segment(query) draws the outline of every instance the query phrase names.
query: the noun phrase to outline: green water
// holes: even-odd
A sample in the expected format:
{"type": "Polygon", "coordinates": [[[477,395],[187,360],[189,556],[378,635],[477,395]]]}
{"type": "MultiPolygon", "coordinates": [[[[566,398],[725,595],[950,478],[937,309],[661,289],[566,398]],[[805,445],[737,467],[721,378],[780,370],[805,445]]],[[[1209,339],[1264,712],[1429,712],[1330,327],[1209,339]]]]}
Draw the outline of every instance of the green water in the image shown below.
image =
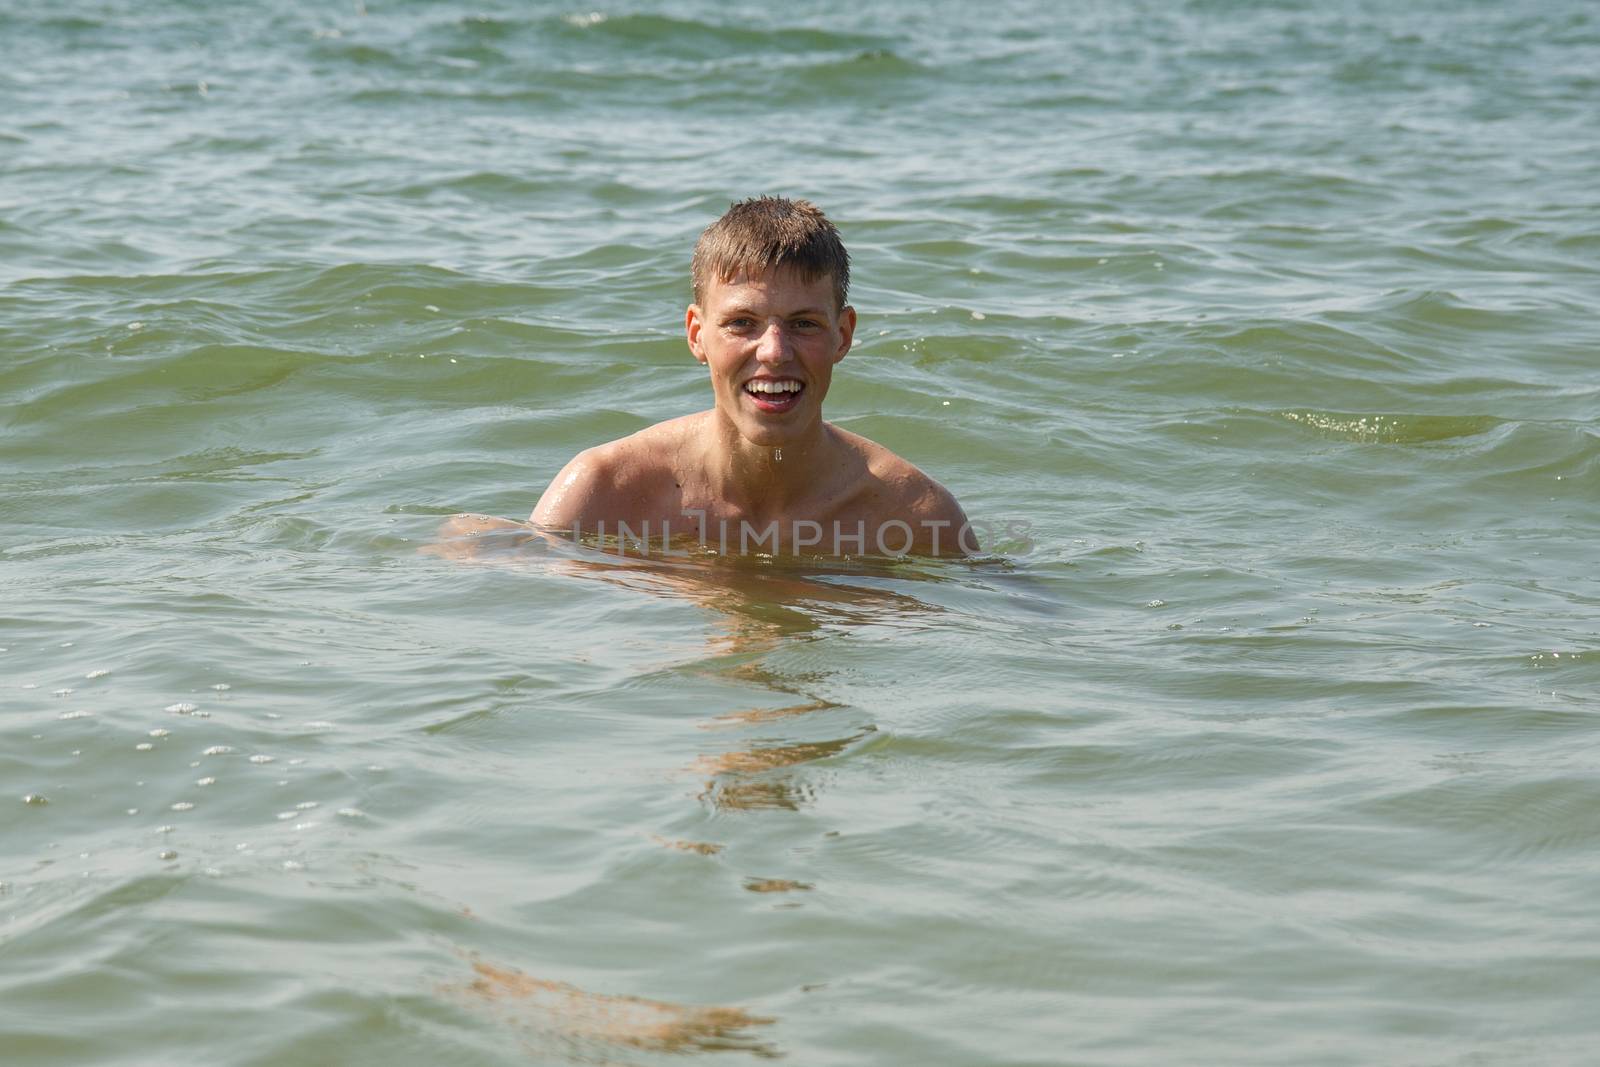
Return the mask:
{"type": "Polygon", "coordinates": [[[0,2],[0,1064],[158,1065],[786,1062],[809,1065],[1576,1064],[1592,1062],[1600,984],[1600,414],[1600,12],[1583,0],[1507,5],[1259,2],[726,5],[697,0],[581,9],[544,4],[0,2]],[[576,450],[708,404],[708,385],[680,337],[691,241],[732,199],[765,191],[813,197],[838,221],[855,258],[858,347],[835,373],[829,415],[928,469],[1002,535],[977,563],[654,561],[502,545],[475,563],[419,555],[443,516],[466,510],[521,517],[576,450]]]}

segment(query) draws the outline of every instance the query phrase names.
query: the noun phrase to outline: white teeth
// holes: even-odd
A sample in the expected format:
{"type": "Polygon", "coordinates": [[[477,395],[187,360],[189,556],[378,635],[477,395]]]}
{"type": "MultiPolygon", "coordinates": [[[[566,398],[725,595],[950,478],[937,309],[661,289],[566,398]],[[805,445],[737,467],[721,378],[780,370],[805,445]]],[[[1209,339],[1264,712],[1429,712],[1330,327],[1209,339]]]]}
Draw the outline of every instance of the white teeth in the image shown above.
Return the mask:
{"type": "Polygon", "coordinates": [[[770,394],[797,392],[801,389],[801,383],[790,380],[781,381],[759,380],[753,380],[746,383],[746,389],[751,392],[770,394]]]}

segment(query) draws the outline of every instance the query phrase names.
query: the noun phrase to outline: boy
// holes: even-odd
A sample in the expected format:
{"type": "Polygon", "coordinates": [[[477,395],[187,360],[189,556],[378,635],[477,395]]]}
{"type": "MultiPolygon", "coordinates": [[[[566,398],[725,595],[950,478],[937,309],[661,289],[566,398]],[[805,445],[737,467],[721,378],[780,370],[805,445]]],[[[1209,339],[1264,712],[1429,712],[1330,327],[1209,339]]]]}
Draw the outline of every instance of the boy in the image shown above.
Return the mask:
{"type": "Polygon", "coordinates": [[[693,298],[685,319],[688,348],[709,371],[715,404],[710,410],[666,421],[580,453],[556,475],[529,518],[542,528],[606,534],[666,544],[687,536],[720,551],[849,555],[965,555],[979,550],[960,505],[943,486],[885,447],[823,421],[822,408],[834,367],[850,350],[857,314],[847,303],[849,260],[836,229],[814,204],[762,196],[736,203],[697,241],[692,263],[693,298]]]}

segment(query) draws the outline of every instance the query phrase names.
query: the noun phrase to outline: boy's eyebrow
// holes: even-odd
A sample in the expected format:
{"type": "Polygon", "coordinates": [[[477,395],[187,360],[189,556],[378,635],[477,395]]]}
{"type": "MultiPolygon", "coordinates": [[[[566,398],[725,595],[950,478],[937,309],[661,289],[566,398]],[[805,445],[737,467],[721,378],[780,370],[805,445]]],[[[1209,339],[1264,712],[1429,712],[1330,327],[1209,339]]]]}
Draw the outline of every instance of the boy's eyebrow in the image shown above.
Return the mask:
{"type": "MultiPolygon", "coordinates": [[[[722,317],[739,316],[760,317],[761,313],[755,309],[745,305],[736,305],[723,309],[722,317]]],[[[791,317],[804,315],[814,317],[825,317],[825,313],[821,307],[809,306],[784,312],[784,317],[791,317]]]]}

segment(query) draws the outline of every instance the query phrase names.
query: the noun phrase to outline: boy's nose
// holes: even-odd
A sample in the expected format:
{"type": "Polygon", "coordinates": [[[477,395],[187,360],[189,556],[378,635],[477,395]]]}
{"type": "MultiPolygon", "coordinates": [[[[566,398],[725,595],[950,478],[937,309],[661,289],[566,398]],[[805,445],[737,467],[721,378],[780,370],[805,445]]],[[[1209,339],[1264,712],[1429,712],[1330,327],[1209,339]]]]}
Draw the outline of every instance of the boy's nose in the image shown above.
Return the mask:
{"type": "Polygon", "coordinates": [[[777,324],[771,324],[758,340],[756,356],[759,360],[766,363],[782,363],[787,357],[787,340],[783,328],[777,324]]]}

